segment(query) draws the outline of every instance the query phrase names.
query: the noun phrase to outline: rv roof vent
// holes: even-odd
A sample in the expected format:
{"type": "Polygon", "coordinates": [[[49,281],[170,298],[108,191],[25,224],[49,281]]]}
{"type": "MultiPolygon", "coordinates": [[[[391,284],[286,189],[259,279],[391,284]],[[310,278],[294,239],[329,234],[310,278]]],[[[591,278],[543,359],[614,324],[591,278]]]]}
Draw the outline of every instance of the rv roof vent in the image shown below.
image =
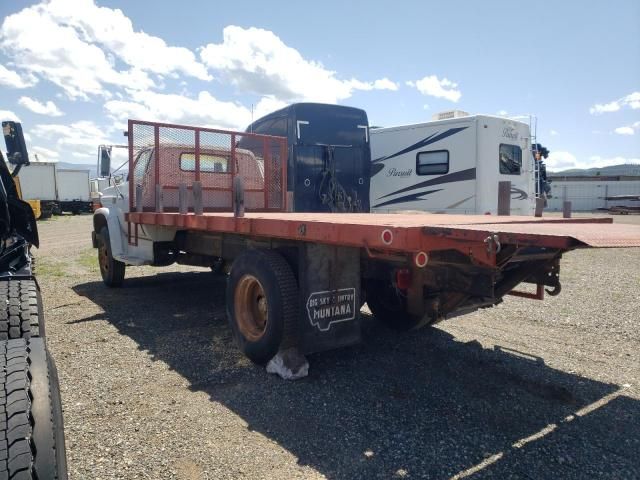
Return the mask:
{"type": "Polygon", "coordinates": [[[459,118],[469,116],[469,113],[464,111],[458,110],[451,110],[437,113],[432,116],[432,120],[443,120],[448,119],[459,118]]]}

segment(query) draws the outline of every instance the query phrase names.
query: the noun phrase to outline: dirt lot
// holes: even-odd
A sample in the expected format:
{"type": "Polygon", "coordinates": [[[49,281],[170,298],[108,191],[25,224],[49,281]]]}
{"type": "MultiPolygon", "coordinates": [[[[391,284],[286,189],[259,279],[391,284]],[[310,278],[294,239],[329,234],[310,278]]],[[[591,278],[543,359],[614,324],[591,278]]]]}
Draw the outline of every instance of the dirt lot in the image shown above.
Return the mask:
{"type": "MultiPolygon", "coordinates": [[[[296,383],[285,382],[246,361],[233,346],[224,313],[224,280],[200,269],[143,267],[128,269],[124,288],[110,290],[102,285],[90,239],[91,217],[62,217],[40,224],[42,248],[36,252],[38,276],[44,296],[49,346],[57,362],[61,384],[71,479],[127,478],[240,479],[507,478],[640,478],[640,249],[589,250],[568,253],[562,266],[563,294],[538,302],[511,297],[498,307],[415,332],[400,335],[379,327],[371,316],[365,316],[365,342],[359,346],[310,356],[310,377],[296,383]]],[[[619,217],[624,221],[640,222],[638,217],[619,217]]]]}

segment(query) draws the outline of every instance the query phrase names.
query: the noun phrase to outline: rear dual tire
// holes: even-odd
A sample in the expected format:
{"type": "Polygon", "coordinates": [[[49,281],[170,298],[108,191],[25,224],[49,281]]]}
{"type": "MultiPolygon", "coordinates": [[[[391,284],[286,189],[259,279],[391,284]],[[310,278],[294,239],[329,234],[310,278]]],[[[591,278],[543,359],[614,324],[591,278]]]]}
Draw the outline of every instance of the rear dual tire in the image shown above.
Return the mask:
{"type": "Polygon", "coordinates": [[[258,364],[266,364],[280,349],[296,345],[297,341],[298,301],[298,288],[296,279],[291,268],[284,258],[276,252],[268,250],[248,250],[234,260],[228,280],[226,293],[227,315],[235,340],[239,348],[249,359],[258,364]]]}

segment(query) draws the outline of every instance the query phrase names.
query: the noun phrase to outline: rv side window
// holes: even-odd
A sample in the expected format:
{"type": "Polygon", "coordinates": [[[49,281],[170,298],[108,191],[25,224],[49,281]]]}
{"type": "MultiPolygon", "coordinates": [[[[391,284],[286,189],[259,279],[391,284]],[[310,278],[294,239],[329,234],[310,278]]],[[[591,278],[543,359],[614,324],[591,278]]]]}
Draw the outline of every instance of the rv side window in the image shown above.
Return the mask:
{"type": "Polygon", "coordinates": [[[442,150],[438,151],[419,152],[416,157],[416,170],[418,175],[427,175],[446,174],[449,170],[449,152],[446,150],[442,150]]]}
{"type": "MultiPolygon", "coordinates": [[[[228,173],[228,157],[220,155],[202,154],[200,156],[200,171],[203,172],[228,173]]],[[[180,169],[184,171],[195,171],[195,153],[182,153],[180,156],[180,169]]]]}
{"type": "Polygon", "coordinates": [[[522,150],[518,145],[500,144],[499,149],[499,158],[500,174],[518,175],[521,173],[522,161],[522,150]]]}

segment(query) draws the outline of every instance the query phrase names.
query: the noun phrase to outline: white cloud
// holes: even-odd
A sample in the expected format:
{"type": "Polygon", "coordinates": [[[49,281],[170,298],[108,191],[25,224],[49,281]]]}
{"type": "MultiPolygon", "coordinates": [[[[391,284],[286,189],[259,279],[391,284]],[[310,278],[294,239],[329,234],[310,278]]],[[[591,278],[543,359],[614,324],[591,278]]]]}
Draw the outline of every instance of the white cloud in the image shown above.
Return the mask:
{"type": "Polygon", "coordinates": [[[596,104],[590,108],[590,114],[599,114],[618,111],[623,108],[628,107],[632,109],[640,109],[640,92],[632,92],[632,93],[621,98],[610,102],[605,104],[596,104]]]}
{"type": "MultiPolygon", "coordinates": [[[[111,132],[101,128],[92,121],[78,121],[68,125],[58,124],[39,124],[31,128],[31,134],[41,143],[49,142],[50,150],[55,151],[59,157],[66,160],[71,156],[78,156],[75,154],[83,154],[95,158],[98,145],[116,143],[111,136],[111,132]]],[[[120,143],[126,143],[121,140],[120,143]]]]}
{"type": "Polygon", "coordinates": [[[550,135],[553,136],[557,136],[558,134],[558,132],[557,131],[552,129],[551,131],[550,129],[550,135]]]}
{"type": "Polygon", "coordinates": [[[619,111],[621,107],[619,101],[613,101],[606,104],[596,104],[590,108],[590,114],[599,114],[609,112],[619,111]]]}
{"type": "Polygon", "coordinates": [[[40,102],[37,100],[26,96],[22,96],[18,101],[20,105],[35,113],[56,117],[64,115],[53,102],[49,100],[45,103],[40,102]]]}
{"type": "Polygon", "coordinates": [[[508,113],[506,110],[499,110],[497,113],[498,116],[501,116],[506,117],[508,113]]]}
{"type": "Polygon", "coordinates": [[[247,29],[237,26],[226,26],[223,32],[223,42],[219,44],[208,44],[200,50],[201,59],[210,68],[242,90],[264,96],[269,96],[282,101],[315,101],[333,103],[348,98],[357,90],[398,90],[398,85],[386,78],[380,79],[373,82],[364,82],[357,79],[344,80],[338,79],[335,72],[327,69],[319,62],[305,59],[296,49],[288,46],[276,35],[270,31],[252,27],[247,29]]]}
{"type": "Polygon", "coordinates": [[[38,161],[44,161],[57,160],[59,157],[59,152],[43,147],[39,146],[31,147],[31,151],[38,155],[38,161]]]}
{"type": "Polygon", "coordinates": [[[457,88],[458,84],[451,81],[446,78],[440,79],[435,75],[430,75],[414,82],[410,81],[406,82],[408,86],[415,87],[418,91],[424,95],[432,96],[438,98],[443,98],[456,103],[461,98],[462,94],[457,88]]]}
{"type": "Polygon", "coordinates": [[[12,70],[7,69],[5,66],[0,64],[0,85],[2,85],[14,88],[27,88],[32,86],[37,83],[37,79],[31,75],[27,75],[23,77],[16,72],[12,70]]]}
{"type": "MultiPolygon", "coordinates": [[[[236,103],[219,101],[206,91],[201,91],[197,98],[190,98],[175,94],[164,94],[148,91],[144,92],[131,92],[131,101],[113,100],[106,102],[104,106],[109,115],[118,122],[118,126],[122,127],[128,118],[142,119],[150,121],[154,121],[223,128],[241,128],[246,126],[250,123],[251,117],[250,109],[236,103]]],[[[266,113],[267,105],[275,100],[271,99],[258,104],[254,113],[254,119],[266,113]]],[[[278,107],[283,105],[277,102],[278,107]]]]}
{"type": "Polygon", "coordinates": [[[550,170],[561,170],[571,168],[578,168],[577,166],[578,162],[575,156],[569,152],[563,151],[551,151],[548,157],[545,161],[546,166],[550,170]]]}
{"type": "Polygon", "coordinates": [[[93,0],[52,0],[47,6],[46,10],[57,22],[75,27],[84,40],[99,44],[129,65],[141,70],[164,75],[180,73],[203,80],[212,80],[205,67],[197,59],[191,50],[182,47],[168,46],[164,40],[141,31],[135,31],[131,21],[121,10],[97,6],[93,0]]]}
{"type": "Polygon", "coordinates": [[[31,75],[51,81],[62,89],[70,99],[87,99],[91,96],[111,97],[108,86],[133,89],[147,89],[157,86],[158,79],[164,75],[175,76],[182,74],[205,80],[211,79],[204,66],[196,60],[194,53],[185,48],[168,46],[162,39],[134,30],[130,20],[119,10],[96,6],[92,0],[53,0],[27,8],[5,18],[0,29],[0,47],[13,61],[17,67],[31,75]],[[156,75],[156,80],[152,79],[150,74],[156,75]]]}
{"type": "Polygon", "coordinates": [[[83,41],[73,27],[58,24],[46,10],[47,4],[28,8],[6,18],[0,29],[0,44],[5,52],[14,56],[15,63],[32,74],[45,78],[60,87],[70,99],[88,99],[90,95],[109,96],[109,92],[103,88],[103,84],[123,86],[138,84],[147,88],[154,84],[145,73],[133,69],[126,71],[117,71],[101,49],[97,46],[83,41]]]}
{"type": "Polygon", "coordinates": [[[399,88],[399,84],[388,79],[387,77],[373,81],[373,89],[384,90],[397,91],[399,88]]]}
{"type": "Polygon", "coordinates": [[[614,130],[615,133],[621,135],[634,135],[634,130],[633,128],[628,126],[623,126],[625,127],[619,127],[614,130]]]}
{"type": "Polygon", "coordinates": [[[621,135],[634,135],[636,130],[640,130],[640,121],[638,121],[630,125],[619,127],[614,129],[614,133],[621,135]]]}
{"type": "MultiPolygon", "coordinates": [[[[253,119],[256,120],[272,112],[285,107],[289,103],[277,99],[271,96],[266,96],[259,100],[257,104],[254,109],[253,115],[253,119]]],[[[238,125],[238,128],[243,128],[248,125],[241,124],[243,125],[238,125]]]]}
{"type": "Polygon", "coordinates": [[[13,112],[8,110],[0,110],[0,121],[14,121],[19,122],[21,121],[17,115],[13,112]]]}
{"type": "Polygon", "coordinates": [[[585,160],[578,160],[575,155],[565,151],[552,151],[545,163],[549,171],[556,171],[577,168],[599,168],[607,166],[625,164],[633,164],[640,163],[640,158],[628,158],[619,156],[604,158],[600,156],[592,156],[585,160]]]}

